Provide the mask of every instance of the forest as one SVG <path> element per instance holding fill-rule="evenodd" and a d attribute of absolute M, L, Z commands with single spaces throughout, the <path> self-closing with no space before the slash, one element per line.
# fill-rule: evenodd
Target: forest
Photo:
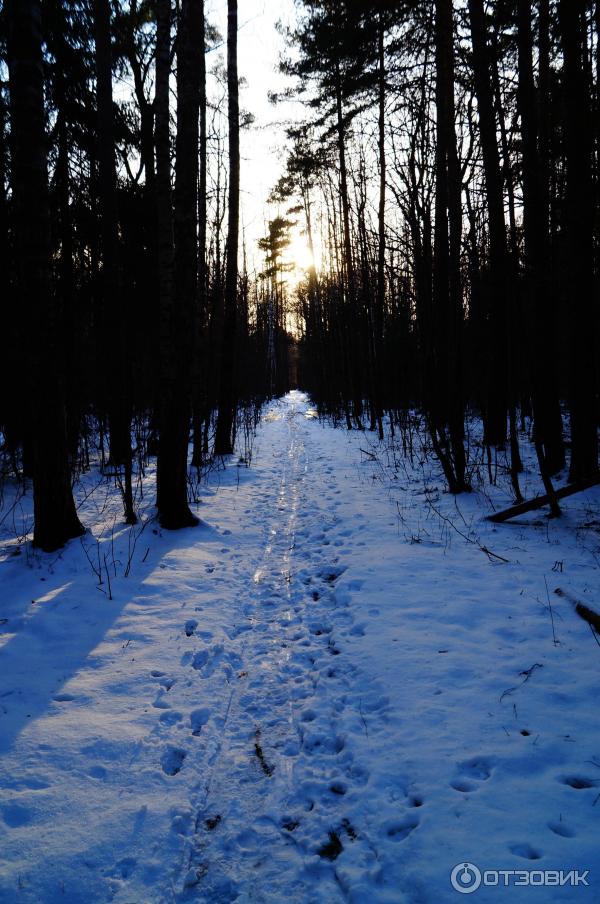
<path fill-rule="evenodd" d="M 290 81 L 285 93 L 302 101 L 302 116 L 287 128 L 287 163 L 271 194 L 278 209 L 261 244 L 266 268 L 253 280 L 240 241 L 240 115 L 237 58 L 238 9 L 229 2 L 226 38 L 207 20 L 202 0 L 17 2 L 2 5 L 0 126 L 3 334 L 1 414 L 3 474 L 33 482 L 36 545 L 50 551 L 83 531 L 74 510 L 70 483 L 98 447 L 121 483 L 126 523 L 135 523 L 135 476 L 148 455 L 157 455 L 156 501 L 162 526 L 175 529 L 195 522 L 188 505 L 188 443 L 193 442 L 191 465 L 232 452 L 236 432 L 251 427 L 263 401 L 286 390 L 291 379 L 310 392 L 319 410 L 355 430 L 406 431 L 413 410 L 419 409 L 452 494 L 470 488 L 464 417 L 473 412 L 482 418 L 488 459 L 505 449 L 516 501 L 520 501 L 520 436 L 529 429 L 546 488 L 568 462 L 570 482 L 597 477 L 600 158 L 600 5 L 582 0 L 416 2 L 302 2 L 279 65 Z M 312 259 L 293 291 L 286 289 L 284 256 L 290 225 L 300 220 Z M 226 41 L 226 112 L 207 93 L 206 50 Z"/>
<path fill-rule="evenodd" d="M 574 904 L 578 885 L 598 901 L 600 766 L 597 670 L 600 641 L 600 353 L 600 0 L 0 0 L 0 282 L 3 350 L 0 359 L 0 904 L 283 904 L 449 904 L 476 890 L 482 903 L 501 900 L 498 886 L 546 886 L 508 889 L 512 903 Z"/>

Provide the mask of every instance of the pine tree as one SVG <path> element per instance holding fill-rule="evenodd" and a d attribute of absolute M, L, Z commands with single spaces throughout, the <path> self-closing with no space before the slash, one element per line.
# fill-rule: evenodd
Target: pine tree
<path fill-rule="evenodd" d="M 33 450 L 34 544 L 45 551 L 52 551 L 84 532 L 77 515 L 73 498 L 68 455 L 63 381 L 59 358 L 60 321 L 50 278 L 50 226 L 48 201 L 47 140 L 45 128 L 40 0 L 10 0 L 5 6 L 8 28 L 8 52 L 12 162 L 11 174 L 19 302 L 23 310 L 29 310 L 31 327 L 31 351 L 28 357 L 30 420 Z"/>

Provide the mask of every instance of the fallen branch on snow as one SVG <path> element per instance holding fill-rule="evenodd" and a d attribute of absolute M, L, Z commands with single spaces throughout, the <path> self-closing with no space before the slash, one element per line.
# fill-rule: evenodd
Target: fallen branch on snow
<path fill-rule="evenodd" d="M 549 495 L 545 494 L 528 501 L 524 502 L 488 516 L 487 520 L 496 523 L 501 523 L 514 517 L 550 504 L 551 500 Z M 593 487 L 600 484 L 600 477 L 596 476 L 588 479 L 577 482 L 555 490 L 554 494 L 556 499 L 561 499 Z"/>

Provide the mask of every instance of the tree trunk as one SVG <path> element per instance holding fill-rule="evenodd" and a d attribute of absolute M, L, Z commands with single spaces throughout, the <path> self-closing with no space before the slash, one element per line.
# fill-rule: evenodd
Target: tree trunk
<path fill-rule="evenodd" d="M 384 43 L 385 33 L 383 12 L 380 11 L 378 34 L 378 141 L 379 175 L 378 234 L 377 289 L 374 323 L 374 379 L 376 395 L 374 402 L 380 440 L 383 440 L 382 407 L 382 400 L 384 380 L 383 373 L 383 330 L 386 286 L 385 273 L 386 240 L 385 225 L 386 190 L 385 110 L 386 88 L 385 48 Z"/>
<path fill-rule="evenodd" d="M 235 394 L 235 359 L 236 347 L 239 220 L 240 161 L 239 138 L 239 96 L 237 54 L 238 11 L 237 0 L 228 0 L 227 63 L 229 151 L 229 195 L 223 328 L 219 400 L 214 452 L 219 456 L 233 453 L 234 441 L 236 401 Z"/>
<path fill-rule="evenodd" d="M 544 480 L 564 467 L 564 449 L 559 401 L 556 383 L 554 325 L 547 309 L 549 293 L 549 227 L 548 210 L 543 201 L 544 194 L 540 184 L 540 159 L 538 155 L 534 81 L 532 60 L 533 44 L 530 0 L 518 0 L 518 103 L 521 122 L 523 180 L 523 216 L 525 247 L 524 295 L 527 315 L 526 319 L 532 353 L 530 372 L 536 442 L 543 453 L 539 462 Z"/>
<path fill-rule="evenodd" d="M 567 285 L 569 308 L 572 312 L 571 391 L 571 427 L 572 445 L 570 469 L 570 481 L 578 481 L 598 474 L 598 459 L 595 354 L 596 337 L 594 269 L 594 201 L 592 171 L 593 133 L 590 105 L 591 99 L 591 86 L 586 77 L 585 57 L 587 46 L 585 22 L 587 5 L 585 0 L 559 0 L 559 20 L 564 60 L 564 81 L 566 129 L 567 195 L 566 199 L 567 215 L 569 276 Z"/>
<path fill-rule="evenodd" d="M 204 0 L 202 0 L 201 21 L 201 51 L 199 60 L 200 72 L 200 135 L 199 158 L 198 209 L 198 302 L 196 312 L 197 325 L 196 330 L 197 353 L 194 359 L 193 414 L 193 448 L 192 465 L 199 468 L 203 459 L 203 431 L 202 426 L 206 417 L 210 415 L 209 401 L 207 395 L 209 378 L 208 363 L 208 351 L 205 340 L 208 317 L 206 242 L 207 232 L 207 110 L 205 45 L 206 41 Z"/>
<path fill-rule="evenodd" d="M 78 519 L 73 499 L 68 456 L 64 396 L 58 353 L 59 326 L 57 305 L 50 281 L 50 232 L 41 32 L 41 5 L 39 0 L 11 0 L 4 5 L 7 17 L 12 156 L 12 192 L 18 285 L 22 309 L 29 311 L 32 351 L 27 367 L 30 378 L 30 410 L 33 440 L 34 544 L 45 551 L 52 551 L 62 546 L 68 539 L 81 535 L 84 530 Z"/>
<path fill-rule="evenodd" d="M 486 24 L 483 0 L 469 0 L 475 93 L 477 98 L 478 118 L 485 179 L 490 249 L 489 262 L 490 311 L 486 341 L 489 352 L 484 417 L 486 440 L 487 444 L 502 444 L 506 441 L 507 387 L 507 290 L 508 264 L 501 171 L 497 139 Z"/>
<path fill-rule="evenodd" d="M 178 31 L 176 173 L 174 215 L 171 215 L 171 193 L 169 139 L 170 0 L 160 0 L 158 11 L 156 105 L 157 181 L 161 314 L 161 392 L 159 449 L 157 465 L 157 506 L 161 525 L 168 530 L 197 525 L 198 520 L 189 509 L 187 487 L 189 433 L 191 410 L 191 366 L 194 324 L 194 309 L 197 299 L 196 207 L 198 166 L 199 75 L 198 52 L 205 52 L 200 40 L 202 0 L 183 0 Z"/>
<path fill-rule="evenodd" d="M 345 279 L 346 299 L 343 322 L 343 340 L 347 353 L 351 355 L 348 321 L 356 315 L 357 296 L 356 278 L 352 248 L 352 238 L 350 226 L 350 209 L 346 153 L 346 128 L 344 118 L 342 87 L 342 77 L 339 64 L 337 62 L 335 76 L 336 124 L 336 132 L 340 173 L 340 196 L 343 231 L 343 262 Z M 361 420 L 362 415 L 361 370 L 359 356 L 352 354 L 352 363 L 347 369 L 353 400 L 353 411 L 356 427 L 362 428 Z"/>
<path fill-rule="evenodd" d="M 436 208 L 435 216 L 434 281 L 436 379 L 433 424 L 438 433 L 438 453 L 442 459 L 451 492 L 458 493 L 467 489 L 465 478 L 466 463 L 463 443 L 464 429 L 464 410 L 461 365 L 461 344 L 463 316 L 460 259 L 462 213 L 461 204 L 461 182 L 456 143 L 454 104 L 454 60 L 452 0 L 436 0 L 435 36 L 436 40 Z"/>
<path fill-rule="evenodd" d="M 94 0 L 98 121 L 97 145 L 98 149 L 98 181 L 101 227 L 102 269 L 101 277 L 102 295 L 102 307 L 105 319 L 104 344 L 115 349 L 114 361 L 109 371 L 109 390 L 108 405 L 111 457 L 114 467 L 124 466 L 124 479 L 123 497 L 126 523 L 133 525 L 137 522 L 133 504 L 132 479 L 131 421 L 131 379 L 127 344 L 126 325 L 119 260 L 118 223 L 112 84 L 112 63 L 109 0 Z"/>

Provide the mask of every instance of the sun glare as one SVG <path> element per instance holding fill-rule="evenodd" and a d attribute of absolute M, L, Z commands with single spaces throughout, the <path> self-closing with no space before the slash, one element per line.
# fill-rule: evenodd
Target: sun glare
<path fill-rule="evenodd" d="M 298 283 L 305 277 L 306 273 L 310 268 L 315 266 L 315 257 L 310 250 L 307 239 L 305 234 L 298 229 L 294 229 L 290 235 L 291 241 L 285 255 L 287 262 L 294 266 L 290 273 L 290 284 L 294 285 Z"/>
<path fill-rule="evenodd" d="M 314 258 L 304 236 L 300 235 L 295 235 L 289 248 L 289 254 L 291 261 L 295 264 L 296 269 L 307 270 L 311 268 L 314 264 Z"/>

